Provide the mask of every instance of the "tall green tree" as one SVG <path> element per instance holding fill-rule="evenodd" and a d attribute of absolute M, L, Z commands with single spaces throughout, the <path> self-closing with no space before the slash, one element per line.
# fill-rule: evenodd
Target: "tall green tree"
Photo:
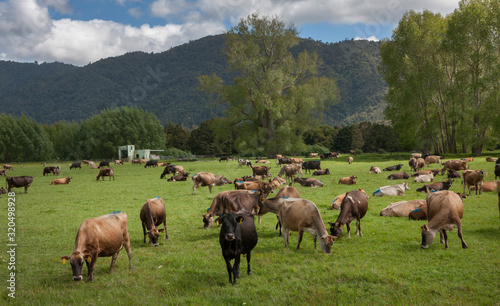
<path fill-rule="evenodd" d="M 240 146 L 263 147 L 269 157 L 274 157 L 277 152 L 285 153 L 304 148 L 301 135 L 307 126 L 320 122 L 321 112 L 327 104 L 333 103 L 337 94 L 335 82 L 331 79 L 318 76 L 318 60 L 316 55 L 304 51 L 294 58 L 289 50 L 299 42 L 298 31 L 293 24 L 286 25 L 280 17 L 261 17 L 257 14 L 252 14 L 226 33 L 226 40 L 224 52 L 231 69 L 237 75 L 232 85 L 224 85 L 221 77 L 215 75 L 199 77 L 200 87 L 208 93 L 217 95 L 223 103 L 227 104 L 226 120 L 228 125 L 238 124 L 246 133 L 241 133 Z"/>

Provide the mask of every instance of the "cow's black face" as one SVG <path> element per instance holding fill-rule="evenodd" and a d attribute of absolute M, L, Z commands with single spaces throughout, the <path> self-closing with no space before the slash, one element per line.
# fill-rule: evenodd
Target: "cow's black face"
<path fill-rule="evenodd" d="M 338 238 L 342 236 L 343 230 L 343 226 L 341 224 L 331 223 L 329 221 L 330 227 L 330 229 L 331 235 Z"/>
<path fill-rule="evenodd" d="M 63 256 L 62 259 L 64 264 L 69 258 L 73 274 L 73 280 L 77 281 L 82 280 L 82 271 L 84 262 L 84 258 L 82 254 L 80 252 L 76 252 L 68 256 Z"/>
<path fill-rule="evenodd" d="M 223 239 L 227 241 L 232 241 L 240 237 L 238 224 L 240 224 L 244 219 L 243 217 L 230 213 L 228 213 L 217 219 L 218 220 L 218 224 L 221 224 L 220 239 Z"/>
<path fill-rule="evenodd" d="M 203 218 L 204 228 L 206 229 L 210 228 L 213 223 L 214 220 L 212 215 L 210 214 L 206 214 L 202 216 L 204 217 Z"/>

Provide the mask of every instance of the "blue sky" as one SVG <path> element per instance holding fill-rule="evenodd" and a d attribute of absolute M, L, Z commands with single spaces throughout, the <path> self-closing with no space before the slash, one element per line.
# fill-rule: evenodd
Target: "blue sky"
<path fill-rule="evenodd" d="M 57 61 L 81 66 L 107 57 L 118 56 L 130 51 L 162 52 L 178 45 L 210 35 L 222 34 L 240 20 L 255 12 L 261 15 L 280 16 L 285 22 L 295 24 L 304 38 L 310 38 L 324 42 L 336 42 L 348 39 L 361 39 L 378 40 L 390 37 L 393 29 L 406 11 L 410 10 L 421 11 L 425 9 L 445 15 L 452 12 L 459 5 L 456 0 L 309 0 L 122 0 L 0 0 L 0 60 L 51 62 Z"/>

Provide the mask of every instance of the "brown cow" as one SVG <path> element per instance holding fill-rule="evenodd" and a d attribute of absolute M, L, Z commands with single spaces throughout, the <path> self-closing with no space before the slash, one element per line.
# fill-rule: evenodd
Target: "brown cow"
<path fill-rule="evenodd" d="M 47 175 L 50 173 L 51 173 L 55 175 L 60 175 L 58 174 L 62 171 L 61 170 L 60 166 L 48 166 L 50 167 L 45 167 L 43 171 L 43 175 L 44 177 L 46 173 Z"/>
<path fill-rule="evenodd" d="M 286 165 L 282 166 L 279 173 L 278 174 L 279 177 L 282 177 L 283 174 L 285 174 L 285 178 L 288 183 L 288 180 L 293 181 L 296 175 L 302 174 L 302 169 L 301 165 L 297 164 L 294 165 Z"/>
<path fill-rule="evenodd" d="M 104 177 L 107 176 L 109 176 L 109 180 L 111 181 L 111 177 L 115 180 L 113 169 L 114 168 L 104 168 L 99 170 L 99 174 L 97 175 L 96 180 L 100 180 L 98 179 L 102 177 L 103 182 L 104 181 Z"/>
<path fill-rule="evenodd" d="M 319 187 L 323 187 L 324 185 L 324 183 L 316 179 L 312 178 L 300 178 L 298 177 L 294 179 L 294 183 L 295 182 L 299 183 L 302 187 L 310 187 L 314 188 Z"/>
<path fill-rule="evenodd" d="M 434 169 L 432 170 L 421 170 L 414 173 L 411 175 L 414 177 L 421 175 L 427 175 L 432 174 L 433 176 L 437 176 L 439 174 L 440 170 L 438 169 Z"/>
<path fill-rule="evenodd" d="M 353 161 L 353 158 L 354 157 L 350 156 L 348 158 L 348 162 L 350 165 Z"/>
<path fill-rule="evenodd" d="M 123 164 L 122 160 L 114 160 L 114 164 L 119 165 L 123 165 Z"/>
<path fill-rule="evenodd" d="M 493 181 L 482 182 L 480 190 L 483 192 L 492 192 L 498 190 L 500 187 L 500 181 L 498 180 L 491 180 Z M 471 191 L 475 191 L 476 190 L 475 186 L 471 186 L 470 189 Z"/>
<path fill-rule="evenodd" d="M 488 157 L 486 159 L 487 162 L 496 162 L 498 158 L 494 158 Z"/>
<path fill-rule="evenodd" d="M 174 166 L 175 172 L 174 174 L 180 173 L 178 174 L 184 175 L 186 173 L 183 166 Z"/>
<path fill-rule="evenodd" d="M 6 177 L 6 179 L 8 186 L 8 192 L 11 192 L 12 187 L 21 188 L 19 187 L 24 187 L 25 189 L 25 193 L 27 193 L 27 190 L 30 186 L 33 181 L 34 178 L 31 176 L 19 176 L 15 177 Z"/>
<path fill-rule="evenodd" d="M 448 179 L 447 181 L 441 182 L 435 182 L 430 184 L 426 184 L 421 187 L 416 189 L 417 192 L 424 192 L 429 193 L 429 191 L 436 191 L 445 190 L 449 190 L 455 180 Z"/>
<path fill-rule="evenodd" d="M 290 158 L 293 164 L 302 164 L 304 163 L 302 158 Z"/>
<path fill-rule="evenodd" d="M 253 175 L 254 177 L 258 176 L 262 176 L 262 178 L 266 178 L 271 176 L 269 172 L 269 170 L 272 168 L 268 166 L 252 166 Z"/>
<path fill-rule="evenodd" d="M 445 170 L 467 170 L 467 162 L 462 160 L 449 160 L 445 162 L 444 165 L 443 169 L 441 171 L 441 175 L 445 175 L 443 174 L 447 171 Z"/>
<path fill-rule="evenodd" d="M 415 172 L 418 171 L 418 164 L 417 159 L 412 157 L 411 159 L 410 157 L 409 163 L 410 169 L 414 170 Z"/>
<path fill-rule="evenodd" d="M 297 250 L 300 246 L 304 230 L 314 236 L 314 250 L 316 247 L 317 237 L 320 236 L 320 246 L 323 252 L 327 254 L 331 254 L 331 247 L 336 238 L 328 234 L 320 213 L 315 203 L 304 199 L 291 198 L 283 199 L 278 208 L 278 213 L 279 219 L 282 225 L 282 229 L 285 245 L 287 248 L 289 241 L 290 231 L 298 231 L 298 239 Z"/>
<path fill-rule="evenodd" d="M 12 165 L 6 164 L 4 164 L 3 167 L 3 169 L 10 170 L 14 171 L 12 170 L 14 170 Z"/>
<path fill-rule="evenodd" d="M 331 173 L 330 172 L 328 168 L 320 170 L 318 170 L 314 171 L 312 175 L 315 176 L 327 175 Z"/>
<path fill-rule="evenodd" d="M 53 180 L 51 183 L 51 185 L 68 184 L 69 184 L 72 178 L 73 177 L 68 177 L 66 178 L 62 178 Z"/>
<path fill-rule="evenodd" d="M 412 153 L 411 156 L 411 158 L 413 158 L 417 159 L 422 157 L 422 154 L 420 153 Z"/>
<path fill-rule="evenodd" d="M 334 198 L 333 202 L 330 205 L 331 209 L 336 210 L 340 210 L 341 204 L 346 194 L 347 193 L 343 193 Z M 357 190 L 363 193 L 369 198 L 369 197 L 363 189 L 359 189 Z"/>
<path fill-rule="evenodd" d="M 279 177 L 275 177 L 271 180 L 269 180 L 269 183 L 272 189 L 277 189 L 281 187 L 281 185 L 286 183 L 286 180 L 283 179 Z"/>
<path fill-rule="evenodd" d="M 144 243 L 146 243 L 146 237 L 149 237 L 149 244 L 153 244 L 153 246 L 158 246 L 159 244 L 158 240 L 160 232 L 165 232 L 166 241 L 168 240 L 168 236 L 166 224 L 166 219 L 165 204 L 163 199 L 159 197 L 156 198 L 148 199 L 141 209 L 140 214 L 140 219 L 141 219 L 144 237 Z M 157 228 L 163 223 L 164 229 Z"/>
<path fill-rule="evenodd" d="M 344 184 L 348 185 L 357 184 L 357 180 L 356 182 L 357 177 L 353 175 L 349 177 L 347 177 L 341 178 L 338 183 L 339 184 Z"/>
<path fill-rule="evenodd" d="M 481 194 L 481 186 L 483 182 L 483 181 L 486 174 L 482 169 L 480 170 L 467 170 L 463 172 L 463 178 L 462 182 L 464 186 L 463 191 L 464 195 L 466 186 L 468 187 L 469 191 L 469 195 L 471 195 L 470 185 L 471 186 L 475 186 L 475 190 L 476 194 L 476 196 L 479 189 L 479 194 Z"/>
<path fill-rule="evenodd" d="M 113 268 L 118 255 L 121 249 L 125 246 L 129 259 L 129 268 L 133 269 L 132 260 L 132 253 L 127 226 L 127 214 L 120 212 L 115 212 L 109 214 L 83 221 L 79 228 L 75 241 L 74 251 L 71 255 L 61 257 L 64 264 L 68 259 L 70 261 L 73 273 L 73 280 L 78 281 L 82 279 L 83 262 L 85 261 L 88 269 L 89 281 L 93 282 L 93 272 L 98 257 L 107 257 L 112 256 L 110 270 Z"/>
<path fill-rule="evenodd" d="M 381 171 L 379 167 L 371 166 L 370 170 L 370 174 L 380 174 L 381 172 Z"/>
<path fill-rule="evenodd" d="M 285 186 L 280 189 L 274 198 L 264 200 L 262 203 L 258 214 L 259 224 L 261 224 L 261 219 L 264 214 L 271 212 L 278 215 L 278 208 L 280 203 L 280 199 L 285 197 L 292 198 L 300 198 L 299 192 L 295 187 L 289 186 Z"/>
<path fill-rule="evenodd" d="M 271 186 L 268 182 L 258 181 L 243 182 L 235 181 L 234 183 L 236 191 L 237 190 L 253 190 L 257 191 L 258 190 L 262 190 L 264 195 L 267 197 L 269 194 L 273 192 L 273 190 Z"/>
<path fill-rule="evenodd" d="M 458 230 L 458 235 L 461 240 L 463 249 L 468 247 L 463 238 L 462 231 L 461 219 L 463 216 L 463 203 L 461 198 L 456 193 L 447 190 L 437 191 L 439 192 L 429 193 L 426 198 L 427 208 L 428 224 L 422 226 L 422 240 L 421 247 L 427 249 L 434 239 L 437 233 L 440 232 L 441 239 L 441 243 L 445 242 L 445 248 L 448 249 L 448 237 L 446 231 L 451 231 L 455 225 Z"/>
<path fill-rule="evenodd" d="M 333 224 L 329 222 L 330 226 L 331 235 L 335 237 L 340 238 L 343 232 L 343 225 L 345 224 L 347 228 L 348 234 L 348 238 L 350 238 L 350 223 L 354 220 L 356 220 L 356 233 L 361 237 L 363 237 L 360 226 L 360 221 L 365 215 L 367 211 L 368 207 L 368 197 L 365 193 L 358 190 L 352 190 L 354 191 L 347 192 L 341 204 L 341 211 L 337 219 Z"/>
<path fill-rule="evenodd" d="M 437 163 L 441 166 L 442 165 L 441 163 L 440 156 L 432 155 L 428 155 L 430 156 L 425 157 L 425 163 L 428 167 L 430 164 Z"/>
<path fill-rule="evenodd" d="M 194 182 L 193 189 L 193 195 L 195 195 L 195 192 L 196 188 L 202 187 L 204 186 L 208 186 L 210 193 L 212 193 L 212 187 L 215 186 L 220 186 L 226 184 L 232 184 L 231 180 L 230 180 L 226 178 L 222 175 L 215 175 L 211 173 L 207 172 L 200 172 L 192 176 L 193 184 Z"/>
<path fill-rule="evenodd" d="M 6 178 L 7 173 L 7 169 L 0 169 L 0 175 L 4 175 Z"/>
<path fill-rule="evenodd" d="M 391 180 L 404 179 L 409 179 L 410 175 L 405 172 L 399 172 L 391 174 L 386 178 Z"/>

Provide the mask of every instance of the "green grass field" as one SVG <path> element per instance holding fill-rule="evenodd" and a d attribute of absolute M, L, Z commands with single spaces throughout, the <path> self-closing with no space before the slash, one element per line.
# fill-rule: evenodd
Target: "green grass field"
<path fill-rule="evenodd" d="M 227 305 L 384 304 L 467 304 L 498 305 L 500 294 L 500 239 L 498 198 L 496 192 L 473 195 L 464 201 L 463 235 L 470 248 L 463 250 L 455 228 L 449 235 L 449 249 L 445 250 L 437 237 L 428 250 L 421 249 L 420 227 L 427 222 L 379 216 L 379 211 L 391 203 L 402 200 L 424 199 L 425 195 L 414 191 L 423 184 L 410 183 L 411 188 L 404 197 L 370 197 L 368 214 L 361 221 L 363 238 L 352 234 L 352 238 L 341 237 L 333 246 L 331 256 L 313 249 L 312 235 L 305 233 L 300 250 L 296 249 L 297 235 L 293 232 L 289 248 L 284 248 L 284 242 L 275 229 L 276 217 L 268 213 L 257 227 L 259 241 L 252 253 L 252 276 L 246 275 L 246 259 L 242 258 L 241 277 L 236 285 L 230 285 L 218 241 L 219 228 L 203 229 L 202 217 L 217 192 L 234 189 L 233 185 L 216 186 L 212 195 L 205 186 L 191 195 L 193 182 L 168 182 L 159 178 L 163 168 L 147 169 L 140 165 L 114 166 L 116 181 L 96 181 L 97 170 L 85 168 L 69 170 L 70 162 L 63 162 L 60 176 L 42 176 L 42 164 L 18 164 L 8 175 L 33 175 L 35 179 L 27 194 L 20 188 L 15 189 L 16 299 L 8 297 L 9 261 L 8 246 L 8 195 L 2 195 L 0 201 L 0 223 L 2 302 L 13 302 L 17 304 L 154 304 Z M 128 214 L 128 229 L 131 239 L 134 269 L 128 270 L 128 259 L 124 249 L 120 253 L 114 270 L 109 272 L 110 257 L 98 258 L 94 274 L 94 283 L 89 283 L 85 266 L 83 281 L 73 282 L 69 263 L 62 264 L 61 256 L 72 254 L 76 234 L 81 221 L 119 210 Z M 296 186 L 303 198 L 313 201 L 319 207 L 324 222 L 334 222 L 340 212 L 329 209 L 329 205 L 336 195 L 357 188 L 363 188 L 370 194 L 381 186 L 401 183 L 387 180 L 388 173 L 368 174 L 371 165 L 382 168 L 400 163 L 409 174 L 408 153 L 395 155 L 363 155 L 355 157 L 353 165 L 348 165 L 346 156 L 322 162 L 322 168 L 329 168 L 332 175 L 320 177 L 326 187 L 314 189 Z M 161 196 L 166 202 L 169 241 L 161 237 L 159 248 L 144 244 L 139 212 L 146 199 Z M 230 179 L 251 174 L 250 168 L 237 168 L 237 162 L 198 161 L 177 163 L 193 174 L 202 171 L 223 174 Z M 470 169 L 484 169 L 489 172 L 485 180 L 494 180 L 493 165 L 481 157 L 470 163 Z M 339 177 L 358 175 L 358 184 L 354 186 L 338 185 Z M 50 186 L 51 180 L 68 176 L 74 177 L 69 185 Z M 463 191 L 458 179 L 450 190 Z M 276 176 L 278 169 L 273 163 L 272 174 Z M 444 180 L 444 176 L 437 176 L 438 181 Z"/>

